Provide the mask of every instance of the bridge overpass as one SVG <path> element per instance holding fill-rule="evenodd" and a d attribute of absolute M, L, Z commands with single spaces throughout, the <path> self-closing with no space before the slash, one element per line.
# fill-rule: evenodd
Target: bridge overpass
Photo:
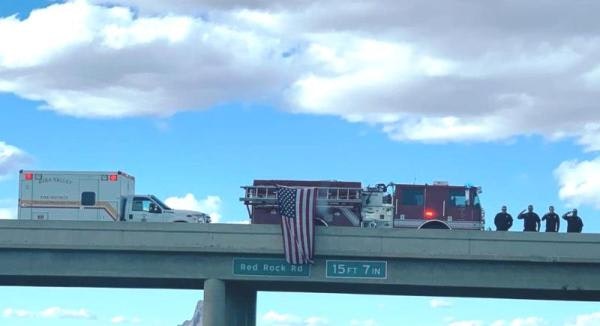
<path fill-rule="evenodd" d="M 255 325 L 256 291 L 284 291 L 506 298 L 580 300 L 600 301 L 600 234 L 557 234 L 506 232 L 338 228 L 316 228 L 316 263 L 310 267 L 294 268 L 282 262 L 281 227 L 270 225 L 124 223 L 95 222 L 6 220 L 0 222 L 0 285 L 204 289 L 204 326 Z"/>

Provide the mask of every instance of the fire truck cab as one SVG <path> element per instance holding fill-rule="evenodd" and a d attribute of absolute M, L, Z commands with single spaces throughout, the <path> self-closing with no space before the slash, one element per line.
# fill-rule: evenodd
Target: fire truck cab
<path fill-rule="evenodd" d="M 484 230 L 484 217 L 479 198 L 481 188 L 470 186 L 451 186 L 444 182 L 435 182 L 431 185 L 419 185 L 399 184 L 395 185 L 394 197 L 394 227 L 403 228 L 438 228 Z"/>

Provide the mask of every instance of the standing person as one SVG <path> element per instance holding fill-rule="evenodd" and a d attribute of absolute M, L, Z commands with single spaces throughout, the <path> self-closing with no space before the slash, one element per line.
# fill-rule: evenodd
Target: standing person
<path fill-rule="evenodd" d="M 513 223 L 513 219 L 511 215 L 507 212 L 507 208 L 506 206 L 502 206 L 501 211 L 500 213 L 496 214 L 494 221 L 496 228 L 497 231 L 507 231 L 511 228 Z"/>
<path fill-rule="evenodd" d="M 521 211 L 519 215 L 518 214 L 518 219 L 524 219 L 524 231 L 527 232 L 537 232 L 539 231 L 541 222 L 539 216 L 534 212 L 533 211 L 533 206 L 529 205 L 526 213 L 525 210 Z"/>
<path fill-rule="evenodd" d="M 554 208 L 553 206 L 549 206 L 549 212 L 547 213 L 542 217 L 542 221 L 546 221 L 546 227 L 545 232 L 558 232 L 560 227 L 560 219 L 558 215 L 554 212 Z"/>
<path fill-rule="evenodd" d="M 582 232 L 583 224 L 581 217 L 577 215 L 577 209 L 573 209 L 573 210 L 564 214 L 563 217 L 567 222 L 568 223 L 567 228 L 567 232 L 570 233 L 580 233 Z"/>

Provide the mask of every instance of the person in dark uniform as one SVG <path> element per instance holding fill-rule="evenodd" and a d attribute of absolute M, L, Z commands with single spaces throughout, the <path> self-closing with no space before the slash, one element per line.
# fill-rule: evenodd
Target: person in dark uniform
<path fill-rule="evenodd" d="M 545 221 L 546 225 L 545 233 L 546 232 L 558 232 L 560 227 L 560 219 L 558 215 L 554 212 L 554 208 L 553 206 L 549 206 L 549 212 L 545 214 L 542 218 L 542 221 Z"/>
<path fill-rule="evenodd" d="M 529 205 L 526 213 L 524 209 L 518 216 L 518 219 L 523 219 L 524 221 L 524 231 L 527 232 L 537 232 L 539 231 L 541 222 L 539 216 L 534 212 L 533 211 L 533 206 Z"/>
<path fill-rule="evenodd" d="M 502 206 L 501 211 L 500 213 L 496 214 L 494 221 L 496 228 L 497 231 L 507 231 L 511 228 L 513 223 L 513 219 L 511 215 L 507 212 L 507 208 L 506 206 Z"/>
<path fill-rule="evenodd" d="M 567 222 L 567 232 L 570 233 L 580 233 L 582 232 L 583 224 L 581 217 L 577 215 L 577 209 L 573 209 L 573 210 L 564 214 L 563 217 Z"/>

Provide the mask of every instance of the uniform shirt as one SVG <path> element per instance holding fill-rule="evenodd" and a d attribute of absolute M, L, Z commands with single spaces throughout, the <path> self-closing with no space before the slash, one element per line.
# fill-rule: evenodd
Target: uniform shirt
<path fill-rule="evenodd" d="M 560 227 L 560 221 L 559 216 L 555 213 L 547 213 L 542 217 L 542 221 L 546 220 L 546 232 L 558 232 Z"/>
<path fill-rule="evenodd" d="M 519 214 L 518 219 L 524 219 L 524 231 L 538 231 L 540 223 L 540 219 L 538 215 L 536 213 L 532 212 L 526 212 L 526 213 Z"/>
<path fill-rule="evenodd" d="M 582 231 L 583 223 L 580 217 L 580 216 L 567 215 L 563 215 L 563 219 L 564 219 L 568 222 L 567 228 L 567 232 L 572 233 L 578 233 Z"/>
<path fill-rule="evenodd" d="M 509 230 L 513 223 L 513 219 L 511 215 L 507 213 L 501 212 L 495 216 L 494 222 L 497 230 L 500 231 L 505 231 Z"/>

